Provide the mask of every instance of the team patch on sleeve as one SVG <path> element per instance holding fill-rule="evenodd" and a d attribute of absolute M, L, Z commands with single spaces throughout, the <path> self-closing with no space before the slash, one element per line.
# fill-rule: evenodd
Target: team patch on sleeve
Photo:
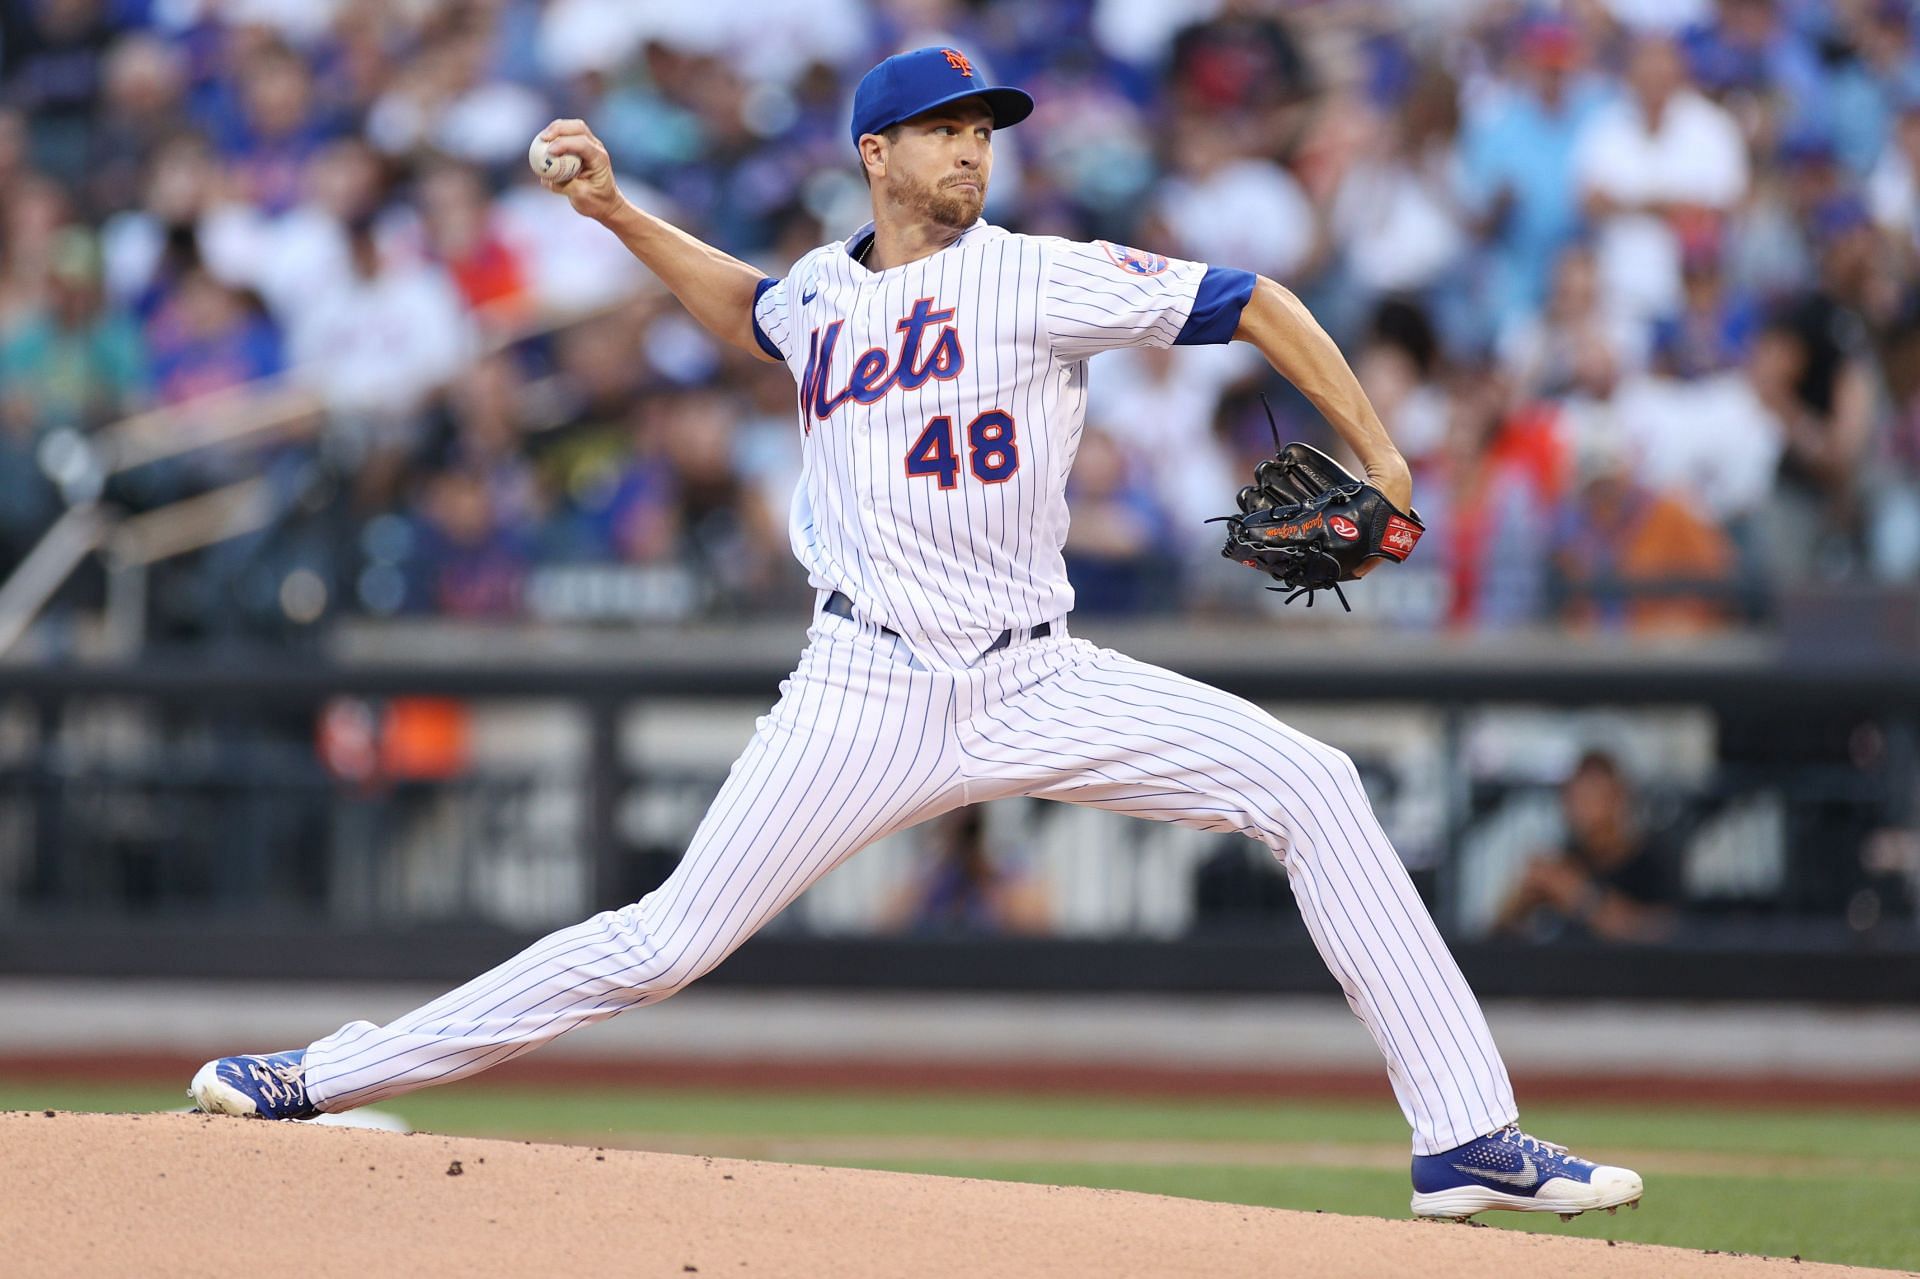
<path fill-rule="evenodd" d="M 1168 269 L 1169 261 L 1165 255 L 1153 254 L 1103 240 L 1096 241 L 1116 266 L 1130 274 L 1142 276 L 1158 275 Z"/>

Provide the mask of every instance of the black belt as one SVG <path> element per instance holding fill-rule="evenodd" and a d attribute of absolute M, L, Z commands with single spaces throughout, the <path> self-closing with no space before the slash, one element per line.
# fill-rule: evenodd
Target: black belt
<path fill-rule="evenodd" d="M 830 594 L 823 607 L 825 612 L 851 620 L 856 620 L 852 602 L 844 593 L 836 590 Z M 1001 633 L 983 652 L 982 656 L 1007 648 L 1013 640 L 1014 631 L 1010 628 Z M 1041 622 L 1028 632 L 1028 639 L 1044 638 L 1052 633 L 1051 622 Z M 897 631 L 883 626 L 879 628 L 883 634 L 899 638 Z"/>

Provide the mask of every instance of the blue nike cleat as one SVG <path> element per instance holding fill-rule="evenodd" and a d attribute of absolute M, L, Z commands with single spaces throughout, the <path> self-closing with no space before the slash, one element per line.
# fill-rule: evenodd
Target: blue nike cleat
<path fill-rule="evenodd" d="M 217 1059 L 202 1066 L 190 1083 L 189 1094 L 198 1109 L 206 1113 L 281 1120 L 310 1119 L 319 1113 L 308 1097 L 304 1081 L 304 1052 L 299 1050 L 267 1055 L 244 1055 Z"/>
<path fill-rule="evenodd" d="M 1624 1203 L 1637 1207 L 1643 1191 L 1642 1177 L 1627 1169 L 1596 1164 L 1569 1154 L 1565 1147 L 1541 1141 L 1512 1125 L 1439 1154 L 1413 1157 L 1411 1210 L 1416 1216 L 1463 1220 L 1475 1213 L 1494 1209 L 1533 1212 L 1558 1212 L 1564 1220 L 1593 1209 L 1613 1210 Z"/>

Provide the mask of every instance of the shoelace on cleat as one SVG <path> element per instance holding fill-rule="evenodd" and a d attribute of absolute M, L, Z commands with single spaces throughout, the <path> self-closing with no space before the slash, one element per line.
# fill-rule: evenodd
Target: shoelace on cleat
<path fill-rule="evenodd" d="M 1503 1143 L 1518 1145 L 1523 1151 L 1543 1154 L 1570 1162 L 1581 1163 L 1590 1162 L 1571 1155 L 1566 1146 L 1536 1138 L 1520 1129 L 1517 1124 L 1511 1124 L 1492 1135 Z"/>
<path fill-rule="evenodd" d="M 267 1059 L 249 1061 L 247 1070 L 261 1086 L 263 1096 L 270 1104 L 277 1105 L 298 1101 L 304 1097 L 304 1065 L 287 1065 Z"/>

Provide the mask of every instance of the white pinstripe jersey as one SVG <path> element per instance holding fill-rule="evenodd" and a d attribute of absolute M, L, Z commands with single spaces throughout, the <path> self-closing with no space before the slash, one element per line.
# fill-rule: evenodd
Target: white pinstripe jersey
<path fill-rule="evenodd" d="M 784 360 L 799 382 L 803 464 L 790 519 L 791 544 L 816 588 L 843 591 L 861 617 L 899 632 L 923 660 L 942 665 L 970 665 L 1003 630 L 1057 620 L 1074 601 L 1061 554 L 1068 527 L 1065 487 L 1084 423 L 1087 358 L 1113 347 L 1227 340 L 1254 278 L 1098 242 L 1015 235 L 981 220 L 940 253 L 886 271 L 871 271 L 854 259 L 872 227 L 804 255 L 784 279 L 762 281 L 753 311 L 761 347 Z"/>

